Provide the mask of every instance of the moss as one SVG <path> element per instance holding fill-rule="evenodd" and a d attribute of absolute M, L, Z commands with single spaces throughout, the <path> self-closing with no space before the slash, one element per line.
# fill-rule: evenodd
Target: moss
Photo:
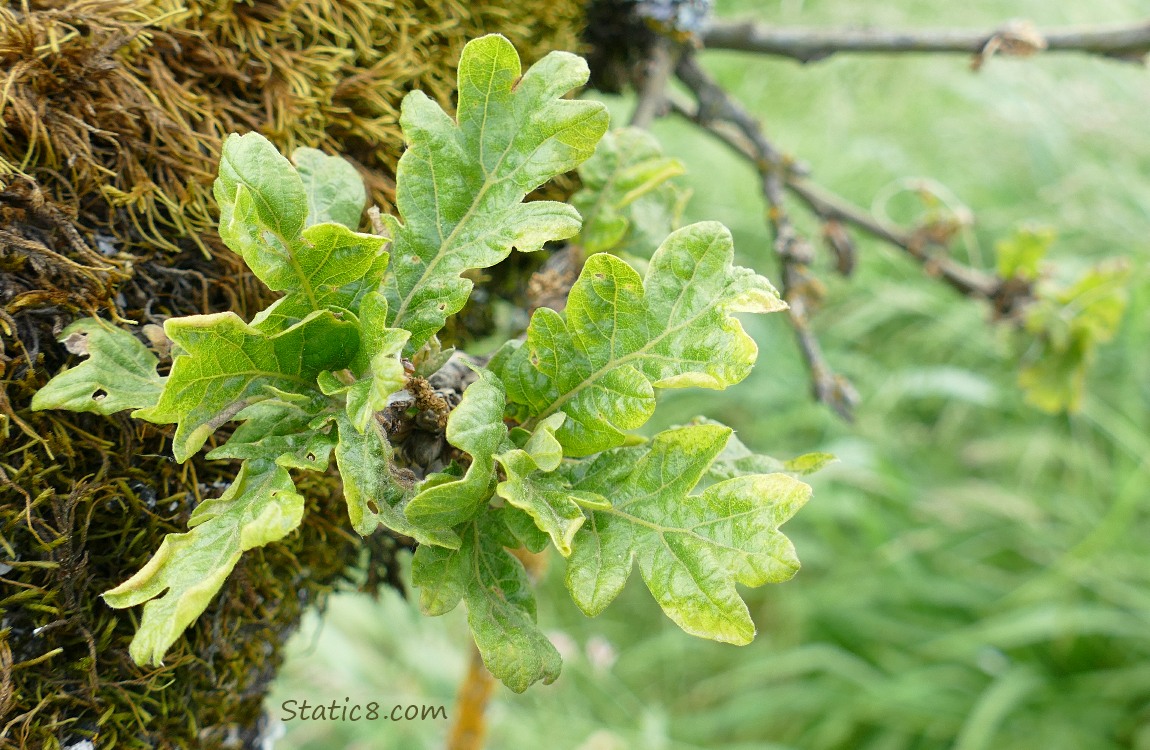
<path fill-rule="evenodd" d="M 194 503 L 221 492 L 236 468 L 227 462 L 172 463 L 166 431 L 127 418 L 28 411 L 29 398 L 68 360 L 53 335 L 78 316 L 91 314 L 140 323 L 160 323 L 168 316 L 229 310 L 249 316 L 269 301 L 269 294 L 216 239 L 210 188 L 222 136 L 231 131 L 261 130 L 285 150 L 304 144 L 347 155 L 361 168 L 375 202 L 388 209 L 401 140 L 397 123 L 400 98 L 417 86 L 450 105 L 456 57 L 467 39 L 492 30 L 509 35 L 529 62 L 552 48 L 575 49 L 582 15 L 580 0 L 446 2 L 162 0 L 30 1 L 0 8 L 0 162 L 0 609 L 0 748 L 56 748 L 86 737 L 102 748 L 252 747 L 260 731 L 263 694 L 279 663 L 280 646 L 306 607 L 322 605 L 327 593 L 361 575 L 365 553 L 374 557 L 368 589 L 392 575 L 394 543 L 380 535 L 365 543 L 350 530 L 334 476 L 304 476 L 299 483 L 310 504 L 301 530 L 283 542 L 246 555 L 212 605 L 156 670 L 139 668 L 126 655 L 139 611 L 112 611 L 97 596 L 141 567 L 168 532 L 183 530 Z"/>
<path fill-rule="evenodd" d="M 235 2 L 231 0 L 84 0 L 68 3 L 39 0 L 25 13 L 10 7 L 0 10 L 0 59 L 9 73 L 2 88 L 5 128 L 0 138 L 0 173 L 31 175 L 72 210 L 101 219 L 116 236 L 131 242 L 126 230 L 170 250 L 183 237 L 200 243 L 212 224 L 211 184 L 222 138 L 229 132 L 259 130 L 285 150 L 305 145 L 345 154 L 362 167 L 376 201 L 386 208 L 392 195 L 394 167 L 403 144 L 397 118 L 403 93 L 418 87 L 448 106 L 454 90 L 454 63 L 467 39 L 494 30 L 509 36 L 529 62 L 552 49 L 576 49 L 583 5 L 576 0 L 510 2 L 297 0 Z"/>

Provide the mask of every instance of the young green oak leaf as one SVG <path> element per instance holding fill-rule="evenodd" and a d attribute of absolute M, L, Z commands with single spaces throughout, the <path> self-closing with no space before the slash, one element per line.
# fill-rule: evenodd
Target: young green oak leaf
<path fill-rule="evenodd" d="M 1064 411 L 1073 413 L 1081 407 L 1086 384 L 1086 373 L 1097 353 L 1098 345 L 1114 338 L 1125 312 L 1128 294 L 1125 286 L 1131 270 L 1125 259 L 1117 259 L 1090 269 L 1067 289 L 1040 288 L 1037 300 L 1026 309 L 1024 330 L 1029 336 L 1019 338 L 1025 352 L 1018 377 L 1019 385 L 1025 390 L 1027 403 L 1052 413 Z"/>
<path fill-rule="evenodd" d="M 502 385 L 493 374 L 485 370 L 478 370 L 478 378 L 464 390 L 461 401 L 450 414 L 446 428 L 446 438 L 450 444 L 471 455 L 471 464 L 462 478 L 450 478 L 444 475 L 433 475 L 427 479 L 426 486 L 406 505 L 405 514 L 410 520 L 422 527 L 449 528 L 475 517 L 491 497 L 495 471 L 495 455 L 506 440 L 508 431 L 502 420 L 507 398 Z"/>
<path fill-rule="evenodd" d="M 606 133 L 594 154 L 578 170 L 584 188 L 572 197 L 571 202 L 584 218 L 578 241 L 586 253 L 606 252 L 650 243 L 643 255 L 649 254 L 673 228 L 685 194 L 667 181 L 686 172 L 681 160 L 664 156 L 657 140 L 647 131 L 636 128 L 624 128 Z"/>
<path fill-rule="evenodd" d="M 352 527 L 362 536 L 372 534 L 381 523 L 392 531 L 414 538 L 419 544 L 457 548 L 461 545 L 458 535 L 449 528 L 428 528 L 409 521 L 404 511 L 415 492 L 398 479 L 394 473 L 393 457 L 394 451 L 382 427 L 377 420 L 371 419 L 362 433 L 345 412 L 335 415 L 338 438 L 335 454 Z"/>
<path fill-rule="evenodd" d="M 224 143 L 219 172 L 212 190 L 221 210 L 219 234 L 227 245 L 242 256 L 251 270 L 271 289 L 289 293 L 253 321 L 253 326 L 276 331 L 318 309 L 355 307 L 362 295 L 379 286 L 387 263 L 385 238 L 353 231 L 363 204 L 363 185 L 352 167 L 338 158 L 297 151 L 303 175 L 261 134 L 230 135 Z M 338 192 L 349 186 L 352 192 L 347 195 Z"/>
<path fill-rule="evenodd" d="M 86 318 L 74 322 L 63 330 L 59 339 L 71 352 L 89 355 L 82 363 L 55 376 L 33 396 L 31 405 L 33 410 L 60 409 L 109 415 L 125 409 L 137 409 L 152 406 L 159 400 L 166 379 L 156 372 L 158 360 L 145 346 L 130 333 L 96 318 Z"/>
<path fill-rule="evenodd" d="M 358 431 L 363 432 L 375 413 L 386 407 L 390 395 L 405 388 L 406 374 L 400 355 L 410 334 L 404 329 L 386 328 L 387 302 L 382 293 L 373 290 L 364 297 L 358 308 L 358 322 L 360 333 L 360 346 L 349 366 L 352 382 L 344 382 L 331 372 L 321 373 L 318 380 L 319 386 L 325 395 L 344 394 L 347 414 Z"/>
<path fill-rule="evenodd" d="M 315 380 L 320 371 L 346 367 L 357 351 L 359 335 L 355 323 L 337 320 L 331 311 L 317 311 L 283 331 L 271 334 L 249 326 L 233 313 L 191 316 L 166 320 L 165 333 L 186 352 L 175 357 L 171 373 L 158 403 L 134 413 L 136 417 L 158 423 L 177 423 L 172 453 L 181 464 L 199 449 L 212 433 L 250 403 L 268 397 L 267 386 L 294 392 L 314 392 Z"/>
<path fill-rule="evenodd" d="M 301 147 L 292 152 L 292 160 L 302 181 L 307 198 L 308 214 L 305 222 L 307 226 L 330 222 L 342 225 L 354 231 L 358 228 L 367 197 L 363 179 L 355 167 L 341 157 L 327 155 L 316 149 Z"/>
<path fill-rule="evenodd" d="M 1051 229 L 1018 228 L 1013 235 L 996 243 L 995 248 L 997 272 L 1001 279 L 1018 279 L 1031 282 L 1038 281 L 1042 271 L 1042 263 L 1055 239 L 1055 234 Z"/>
<path fill-rule="evenodd" d="M 660 433 L 621 481 L 616 473 L 588 471 L 574 489 L 609 494 L 613 506 L 594 511 L 576 535 L 567 566 L 566 584 L 575 602 L 589 617 L 599 614 L 620 593 L 637 559 L 643 580 L 665 613 L 687 633 L 728 643 L 745 644 L 752 640 L 756 630 L 735 583 L 753 586 L 790 579 L 800 566 L 792 545 L 777 529 L 809 499 L 809 486 L 785 474 L 743 476 L 708 486 L 700 495 L 689 494 L 724 447 L 731 433 L 729 428 L 708 424 L 678 428 Z M 592 463 L 618 463 L 637 449 L 624 449 L 626 456 L 606 456 Z"/>
<path fill-rule="evenodd" d="M 490 363 L 507 387 L 508 397 L 536 422 L 562 410 L 568 417 L 556 434 L 567 456 L 584 456 L 624 444 L 624 430 L 639 428 L 652 415 L 655 405 L 654 388 L 699 387 L 721 389 L 745 379 L 757 357 L 757 347 L 731 312 L 775 312 L 786 307 L 769 281 L 750 270 L 733 266 L 733 243 L 729 231 L 720 223 L 703 221 L 672 233 L 653 255 L 644 279 L 622 260 L 606 254 L 590 256 L 570 292 L 564 316 L 544 307 L 533 313 L 525 344 L 512 343 Z"/>
<path fill-rule="evenodd" d="M 488 670 L 516 693 L 541 680 L 548 685 L 558 677 L 562 661 L 556 649 L 536 625 L 536 606 L 528 577 L 521 563 L 504 546 L 514 544 L 498 521 L 499 510 L 490 511 L 463 526 L 461 546 L 456 550 L 422 545 L 417 549 L 412 562 L 412 583 L 420 589 L 420 608 L 426 615 L 437 616 L 453 610 L 462 598 L 468 609 L 468 620 L 477 646 Z"/>
<path fill-rule="evenodd" d="M 601 494 L 573 490 L 562 476 L 552 474 L 560 465 L 562 458 L 562 448 L 554 434 L 565 418 L 564 413 L 556 413 L 542 421 L 523 446 L 506 450 L 495 457 L 505 471 L 507 479 L 497 485 L 496 492 L 514 507 L 526 512 L 540 530 L 546 533 L 563 556 L 570 556 L 572 540 L 586 518 L 582 508 L 604 509 L 611 505 Z M 521 525 L 512 520 L 508 527 L 529 546 L 533 546 L 533 535 L 524 531 Z"/>
<path fill-rule="evenodd" d="M 412 331 L 406 352 L 416 352 L 466 301 L 473 283 L 459 276 L 464 270 L 490 267 L 505 258 L 513 247 L 523 252 L 537 251 L 547 241 L 569 238 L 578 232 L 581 218 L 573 207 L 550 201 L 522 202 L 527 193 L 556 176 L 568 172 L 590 156 L 608 124 L 608 113 L 601 103 L 561 99 L 564 94 L 586 82 L 589 72 L 582 58 L 563 52 L 551 52 L 521 76 L 521 63 L 513 45 L 501 36 L 489 35 L 466 44 L 458 68 L 458 109 L 455 121 L 421 91 L 413 91 L 404 98 L 400 123 L 409 145 L 397 167 L 397 203 L 403 223 L 388 216 L 394 238 L 391 268 L 385 285 L 393 316 L 391 325 Z"/>
<path fill-rule="evenodd" d="M 102 594 L 105 601 L 114 608 L 126 608 L 146 602 L 140 624 L 129 648 L 130 655 L 137 664 L 160 665 L 164 654 L 180 635 L 206 608 L 245 551 L 282 539 L 300 524 L 305 500 L 296 491 L 288 472 L 268 460 L 245 461 L 234 482 L 221 497 L 203 502 L 194 511 L 189 521 L 190 532 L 167 535 L 150 561 L 126 582 Z"/>
<path fill-rule="evenodd" d="M 211 460 L 219 459 L 270 460 L 283 467 L 325 471 L 329 465 L 331 453 L 336 443 L 336 435 L 333 429 L 314 429 L 310 426 L 318 412 L 306 398 L 304 403 L 293 403 L 277 399 L 255 402 L 238 413 L 234 419 L 242 422 L 225 444 L 210 451 L 205 457 Z"/>

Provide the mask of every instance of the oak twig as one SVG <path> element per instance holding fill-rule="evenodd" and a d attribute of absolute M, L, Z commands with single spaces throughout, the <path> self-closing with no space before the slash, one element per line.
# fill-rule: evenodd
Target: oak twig
<path fill-rule="evenodd" d="M 920 53 L 963 53 L 976 55 L 980 59 L 995 53 L 1024 57 L 1041 51 L 1076 52 L 1129 61 L 1142 61 L 1150 51 L 1150 19 L 1134 23 L 1054 28 L 1042 30 L 1025 21 L 1011 21 L 993 30 L 924 29 L 892 30 L 807 28 L 779 27 L 753 22 L 714 22 L 701 33 L 701 40 L 706 48 L 742 51 L 785 57 L 804 63 L 816 62 L 840 53 L 872 53 L 895 54 Z"/>
<path fill-rule="evenodd" d="M 792 164 L 767 139 L 755 119 L 701 68 L 693 55 L 687 54 L 680 60 L 676 70 L 677 76 L 693 93 L 698 101 L 698 110 L 693 114 L 673 105 L 675 109 L 736 148 L 754 164 L 759 173 L 763 193 L 768 205 L 767 218 L 774 235 L 774 249 L 782 263 L 782 293 L 789 306 L 788 315 L 801 351 L 810 371 L 815 398 L 830 406 L 845 419 L 850 419 L 858 397 L 852 385 L 831 368 L 810 325 L 809 312 L 818 302 L 821 286 L 809 271 L 814 252 L 805 238 L 794 228 L 785 206 L 786 180 Z M 717 122 L 726 122 L 738 132 L 737 139 L 724 136 Z"/>
<path fill-rule="evenodd" d="M 649 58 L 646 63 L 646 70 L 638 91 L 638 100 L 630 122 L 632 127 L 648 128 L 653 121 L 666 112 L 666 88 L 680 51 L 679 46 L 666 37 L 659 37 L 652 46 Z"/>
<path fill-rule="evenodd" d="M 811 375 L 815 396 L 847 419 L 858 396 L 849 382 L 833 372 L 809 323 L 809 314 L 820 302 L 822 287 L 809 268 L 814 256 L 810 244 L 794 227 L 784 205 L 787 193 L 795 197 L 822 222 L 829 243 L 838 255 L 839 267 L 849 270 L 854 260 L 840 257 L 847 245 L 854 246 L 844 228 L 850 227 L 904 250 L 922 265 L 928 274 L 939 278 L 963 295 L 990 302 L 998 318 L 1012 316 L 1033 294 L 1030 284 L 1009 283 L 990 273 L 964 265 L 947 255 L 947 246 L 955 227 L 942 223 L 929 223 L 910 229 L 885 224 L 854 204 L 809 180 L 804 169 L 770 142 L 757 120 L 700 66 L 694 55 L 688 54 L 679 61 L 675 73 L 699 101 L 696 110 L 671 101 L 672 111 L 691 120 L 749 161 L 759 172 L 762 190 L 768 206 L 768 219 L 774 238 L 774 250 L 782 262 L 782 293 L 790 306 L 789 318 Z"/>
<path fill-rule="evenodd" d="M 929 226 L 910 231 L 881 224 L 867 212 L 839 196 L 801 176 L 791 176 L 787 181 L 787 187 L 814 213 L 822 220 L 837 220 L 902 249 L 922 263 L 929 273 L 941 278 L 958 291 L 967 296 L 994 301 L 1001 291 L 1001 280 L 991 274 L 966 266 L 938 251 L 946 248 L 930 236 Z"/>
<path fill-rule="evenodd" d="M 496 684 L 495 679 L 486 668 L 478 650 L 472 643 L 467 673 L 460 686 L 456 700 L 456 714 L 445 747 L 449 750 L 481 750 L 485 745 L 487 731 L 486 710 Z"/>
<path fill-rule="evenodd" d="M 757 121 L 692 60 L 690 65 L 680 65 L 680 79 L 693 91 L 702 90 L 706 92 L 700 100 L 700 111 L 692 113 L 677 106 L 672 108 L 679 114 L 698 123 L 753 164 L 761 166 L 764 161 L 782 175 L 777 179 L 822 221 L 845 224 L 903 250 L 922 264 L 930 274 L 939 277 L 962 294 L 992 302 L 1001 316 L 1016 308 L 1021 290 L 1013 289 L 1010 300 L 1003 296 L 1009 291 L 998 276 L 964 265 L 944 254 L 945 244 L 934 234 L 930 225 L 908 230 L 881 223 L 862 208 L 811 181 L 805 173 L 805 169 L 784 155 L 766 139 Z M 716 100 L 720 102 L 714 113 L 705 113 L 706 100 Z M 734 132 L 715 122 L 716 114 L 734 128 Z"/>

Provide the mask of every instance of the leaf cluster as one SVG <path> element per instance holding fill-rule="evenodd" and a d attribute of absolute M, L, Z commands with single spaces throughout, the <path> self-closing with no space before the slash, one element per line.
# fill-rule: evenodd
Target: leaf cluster
<path fill-rule="evenodd" d="M 748 376 L 758 352 L 734 313 L 769 313 L 785 307 L 767 279 L 736 265 L 730 232 L 712 221 L 674 229 L 683 198 L 666 180 L 683 170 L 645 134 L 621 130 L 589 161 L 609 122 L 602 104 L 563 98 L 587 80 L 587 65 L 575 55 L 553 52 L 523 74 L 517 54 L 504 38 L 490 35 L 467 44 L 460 61 L 458 110 L 454 118 L 418 90 L 404 100 L 401 123 L 408 146 L 397 170 L 397 216 L 383 216 L 386 236 L 357 232 L 366 199 L 362 181 L 349 162 L 302 148 L 289 161 L 259 134 L 233 135 L 225 143 L 214 194 L 220 208 L 220 237 L 280 299 L 248 322 L 231 312 L 166 320 L 172 360 L 169 374 L 159 375 L 159 359 L 131 334 L 96 319 L 78 321 L 63 336 L 88 359 L 57 376 L 37 394 L 34 406 L 111 413 L 130 408 L 135 418 L 171 426 L 173 455 L 183 463 L 211 442 L 207 458 L 239 461 L 235 480 L 222 495 L 196 507 L 186 533 L 168 535 L 149 564 L 103 596 L 111 607 L 145 606 L 130 653 L 139 664 L 158 664 L 175 639 L 202 613 L 245 551 L 281 539 L 299 525 L 304 505 L 292 472 L 339 470 L 351 525 L 362 536 L 384 528 L 418 542 L 411 573 L 423 612 L 437 616 L 465 601 L 477 645 L 491 671 L 515 691 L 558 676 L 560 656 L 538 627 L 530 577 L 513 550 L 555 548 L 566 560 L 566 583 L 576 604 L 590 616 L 601 612 L 621 590 L 637 560 L 642 578 L 668 616 L 690 633 L 731 643 L 749 643 L 755 627 L 735 587 L 787 580 L 799 567 L 795 551 L 778 529 L 807 499 L 810 489 L 794 477 L 823 458 L 788 467 L 748 453 L 721 424 L 700 423 L 665 431 L 648 442 L 632 434 L 652 416 L 660 388 L 724 388 Z M 400 394 L 415 387 L 417 361 L 426 371 L 445 361 L 435 335 L 466 302 L 473 283 L 463 274 L 570 237 L 590 253 L 563 311 L 536 309 L 524 338 L 508 342 L 476 376 L 446 420 L 445 437 L 460 458 L 438 472 L 406 462 L 383 414 Z M 523 199 L 539 185 L 582 164 L 586 189 L 570 204 Z M 649 258 L 640 273 L 619 255 Z M 223 441 L 215 433 L 230 421 L 239 424 Z"/>
<path fill-rule="evenodd" d="M 1097 346 L 1114 338 L 1127 306 L 1130 267 L 1124 260 L 1112 260 L 1089 269 L 1069 283 L 1059 284 L 1047 278 L 1043 262 L 1056 237 L 1051 230 L 1023 229 L 996 245 L 999 276 L 1009 280 L 1016 279 L 1035 285 L 1035 300 L 1024 309 L 1021 329 L 1016 338 L 1021 360 L 1018 381 L 1029 403 L 1047 412 L 1078 411 L 1085 391 L 1086 373 L 1096 357 Z"/>

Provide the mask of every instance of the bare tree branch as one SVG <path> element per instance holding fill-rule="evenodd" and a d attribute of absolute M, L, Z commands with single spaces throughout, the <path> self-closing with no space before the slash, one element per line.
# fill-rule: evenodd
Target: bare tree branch
<path fill-rule="evenodd" d="M 701 39 L 706 48 L 744 51 L 786 57 L 805 63 L 819 61 L 838 53 L 963 53 L 977 55 L 979 60 L 994 53 L 1023 56 L 1043 51 L 1079 52 L 1132 61 L 1142 61 L 1150 51 L 1150 19 L 1136 23 L 1096 26 L 1065 27 L 1042 30 L 1025 21 L 1011 21 L 994 30 L 920 29 L 898 31 L 857 29 L 796 28 L 778 27 L 752 22 L 715 22 L 702 32 Z"/>
<path fill-rule="evenodd" d="M 967 296 L 995 301 L 1002 290 L 1001 280 L 993 275 L 964 265 L 945 255 L 945 246 L 931 235 L 931 225 L 911 231 L 885 226 L 864 210 L 804 177 L 793 175 L 787 180 L 787 186 L 811 211 L 824 220 L 837 220 L 902 249 L 921 262 L 930 274 L 941 278 L 958 291 Z"/>
<path fill-rule="evenodd" d="M 822 221 L 837 221 L 902 249 L 923 264 L 929 274 L 939 277 L 962 294 L 994 303 L 998 314 L 1003 315 L 1015 309 L 1020 300 L 1017 296 L 1022 291 L 1010 286 L 1011 299 L 1003 297 L 1009 291 L 997 276 L 962 264 L 945 254 L 945 228 L 930 224 L 913 229 L 893 227 L 881 223 L 865 210 L 813 182 L 804 174 L 804 170 L 783 154 L 766 138 L 754 117 L 732 98 L 692 58 L 683 60 L 678 69 L 679 78 L 699 97 L 700 111 L 693 113 L 676 106 L 675 111 L 699 124 L 754 165 L 767 164 L 786 188 Z"/>
<path fill-rule="evenodd" d="M 851 419 L 858 396 L 852 385 L 832 370 L 809 323 L 809 310 L 818 303 L 821 285 L 809 270 L 814 255 L 810 244 L 793 226 L 785 206 L 786 177 L 791 167 L 781 153 L 768 141 L 754 118 L 699 66 L 694 56 L 688 52 L 678 63 L 676 73 L 695 95 L 699 103 L 697 111 L 692 114 L 679 107 L 674 108 L 741 151 L 756 167 L 760 175 L 762 190 L 768 205 L 767 217 L 774 236 L 774 249 L 782 264 L 782 293 L 789 306 L 788 315 L 800 349 L 810 371 L 815 398 L 830 406 L 845 419 Z M 724 121 L 735 128 L 741 141 L 728 140 L 716 126 L 719 121 Z"/>
<path fill-rule="evenodd" d="M 964 265 L 948 255 L 948 244 L 959 225 L 947 221 L 931 222 L 909 229 L 885 224 L 854 204 L 809 180 L 805 170 L 769 141 L 757 119 L 730 95 L 699 64 L 692 52 L 679 59 L 675 74 L 697 99 L 697 109 L 670 101 L 671 111 L 693 121 L 756 167 L 768 207 L 767 216 L 774 238 L 774 249 L 782 263 L 782 293 L 790 306 L 789 318 L 809 369 L 815 396 L 848 420 L 857 396 L 851 384 L 832 370 L 809 323 L 809 314 L 820 302 L 822 286 L 810 271 L 814 253 L 809 242 L 793 226 L 785 206 L 786 193 L 793 195 L 821 221 L 830 246 L 853 245 L 843 227 L 850 227 L 904 250 L 921 264 L 928 274 L 939 278 L 964 295 L 990 302 L 998 318 L 1010 317 L 1034 296 L 1032 286 Z"/>
<path fill-rule="evenodd" d="M 666 113 L 666 88 L 680 53 L 679 47 L 666 37 L 659 37 L 651 48 L 642 82 L 638 90 L 638 100 L 630 122 L 632 127 L 649 128 L 654 120 Z"/>

